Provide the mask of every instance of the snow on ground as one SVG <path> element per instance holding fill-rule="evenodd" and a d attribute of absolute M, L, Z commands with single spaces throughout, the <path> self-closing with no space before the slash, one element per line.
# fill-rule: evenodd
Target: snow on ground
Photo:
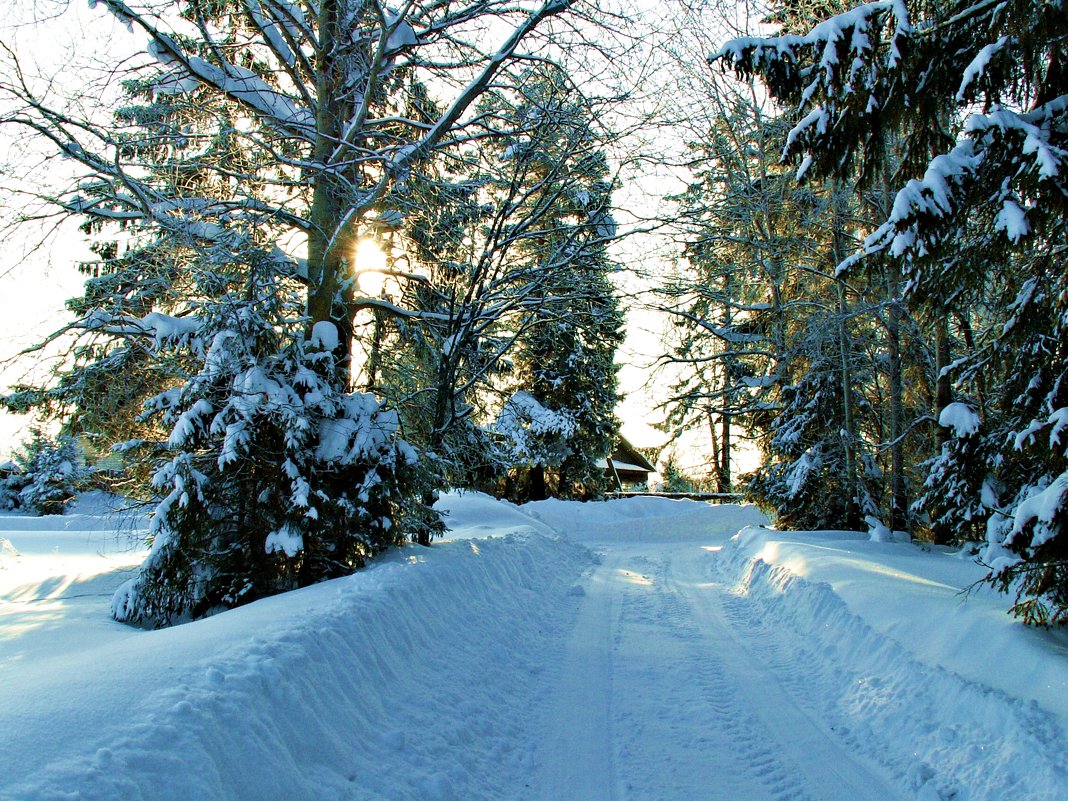
<path fill-rule="evenodd" d="M 109 596 L 142 556 L 131 535 L 144 521 L 105 515 L 101 496 L 60 518 L 0 517 L 0 614 L 0 799 L 263 801 L 411 799 L 824 801 L 1064 801 L 1068 796 L 1062 749 L 1068 725 L 1068 641 L 1062 633 L 1025 630 L 1005 615 L 1006 599 L 985 591 L 961 594 L 982 572 L 966 558 L 905 543 L 872 543 L 862 534 L 773 532 L 753 508 L 648 498 L 584 504 L 547 501 L 518 507 L 472 493 L 443 498 L 451 535 L 431 548 L 399 548 L 360 573 L 172 629 L 147 632 L 108 621 Z"/>

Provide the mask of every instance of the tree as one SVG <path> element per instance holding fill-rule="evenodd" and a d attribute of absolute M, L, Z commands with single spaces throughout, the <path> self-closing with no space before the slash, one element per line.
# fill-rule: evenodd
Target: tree
<path fill-rule="evenodd" d="M 981 442 L 971 452 L 989 454 L 989 473 L 981 483 L 968 475 L 979 455 L 933 462 L 940 480 L 971 488 L 969 502 L 986 521 L 986 562 L 992 567 L 988 580 L 1018 595 L 1014 610 L 1028 622 L 1059 622 L 1068 614 L 1068 564 L 1062 502 L 1068 479 L 1062 437 L 1065 391 L 1064 273 L 1068 96 L 1064 94 L 1068 12 L 1059 2 L 963 2 L 914 6 L 893 2 L 872 2 L 820 24 L 806 34 L 769 40 L 735 40 L 716 55 L 743 73 L 762 75 L 772 93 L 805 113 L 789 137 L 785 153 L 813 175 L 841 174 L 853 167 L 868 181 L 887 167 L 885 144 L 891 134 L 900 140 L 905 155 L 896 175 L 900 188 L 884 223 L 868 236 L 860 253 L 842 263 L 840 270 L 854 270 L 859 260 L 886 260 L 898 264 L 912 302 L 936 315 L 957 316 L 976 295 L 998 299 L 986 305 L 991 315 L 974 350 L 950 365 L 960 391 L 990 395 L 982 409 Z"/>
<path fill-rule="evenodd" d="M 664 293 L 664 309 L 674 317 L 672 349 L 660 362 L 679 376 L 667 402 L 667 425 L 677 432 L 703 426 L 710 428 L 714 468 L 722 491 L 729 491 L 731 428 L 746 430 L 760 446 L 763 465 L 742 483 L 750 497 L 775 514 L 779 522 L 796 526 L 856 528 L 878 501 L 873 411 L 863 392 L 875 373 L 870 319 L 876 308 L 862 285 L 847 283 L 833 274 L 850 229 L 862 224 L 860 209 L 840 186 L 799 187 L 776 159 L 788 129 L 787 119 L 756 96 L 751 86 L 720 81 L 701 84 L 702 102 L 710 107 L 704 129 L 696 131 L 690 147 L 693 178 L 686 191 L 676 196 L 684 260 Z"/>
<path fill-rule="evenodd" d="M 14 463 L 18 470 L 5 478 L 3 490 L 12 508 L 28 508 L 40 515 L 63 514 L 67 505 L 86 484 L 88 476 L 80 450 L 73 438 L 62 436 L 54 440 L 41 429 L 34 427 L 30 433 L 30 439 L 14 454 Z"/>
<path fill-rule="evenodd" d="M 603 472 L 594 464 L 610 450 L 614 441 L 615 369 L 611 359 L 619 339 L 620 316 L 609 274 L 615 267 L 606 254 L 617 234 L 610 208 L 612 187 L 604 150 L 619 134 L 596 122 L 595 110 L 612 105 L 613 99 L 588 97 L 558 65 L 540 64 L 499 83 L 479 102 L 478 111 L 499 133 L 479 147 L 463 150 L 461 159 L 443 163 L 430 179 L 413 187 L 403 214 L 411 224 L 388 234 L 392 265 L 386 271 L 405 307 L 420 310 L 419 320 L 402 320 L 382 331 L 396 357 L 387 363 L 371 358 L 381 387 L 401 411 L 410 436 L 436 454 L 449 482 L 492 489 L 502 483 L 515 442 L 500 450 L 484 427 L 501 412 L 500 396 L 521 390 L 578 421 L 562 483 L 554 478 L 554 492 L 596 493 Z"/>
<path fill-rule="evenodd" d="M 154 475 L 153 482 L 162 497 L 152 520 L 153 548 L 138 575 L 117 592 L 113 607 L 117 619 L 161 624 L 244 603 L 276 592 L 343 575 L 383 549 L 433 523 L 429 510 L 420 510 L 417 453 L 397 437 L 397 418 L 370 395 L 341 392 L 333 381 L 337 331 L 329 321 L 317 323 L 308 341 L 293 330 L 304 326 L 299 293 L 277 282 L 269 267 L 262 276 L 253 264 L 250 277 L 219 297 L 199 304 L 196 323 L 158 315 L 153 322 L 160 348 L 190 348 L 203 353 L 200 371 L 181 385 L 150 400 L 145 415 L 158 417 L 171 433 L 167 444 L 172 456 Z"/>
<path fill-rule="evenodd" d="M 130 102 L 104 124 L 50 104 L 14 61 L 2 89 L 10 108 L 0 122 L 37 132 L 83 172 L 71 188 L 48 197 L 63 214 L 80 216 L 91 232 L 109 231 L 115 245 L 105 242 L 71 332 L 81 337 L 80 364 L 52 391 L 19 393 L 11 405 L 48 401 L 57 409 L 77 408 L 86 425 L 99 418 L 101 365 L 124 369 L 145 358 L 152 377 L 132 382 L 126 408 L 148 399 L 143 422 L 155 422 L 166 439 L 164 462 L 153 479 L 164 497 L 157 511 L 154 551 L 134 587 L 116 598 L 116 615 L 158 623 L 350 570 L 381 546 L 411 536 L 427 543 L 434 528 L 424 494 L 405 491 L 411 452 L 378 404 L 350 391 L 356 314 L 366 307 L 409 320 L 422 314 L 360 293 L 353 278 L 355 243 L 393 217 L 413 183 L 435 160 L 493 133 L 475 109 L 477 99 L 534 49 L 553 55 L 534 36 L 555 17 L 570 16 L 574 25 L 595 11 L 574 0 L 550 0 L 541 4 L 409 2 L 397 13 L 376 0 L 328 0 L 300 5 L 272 0 L 194 1 L 161 6 L 102 0 L 107 10 L 148 38 L 148 59 L 136 64 L 125 84 Z M 496 51 L 486 52 L 478 42 L 510 23 L 512 31 Z M 435 106 L 425 102 L 428 81 L 453 95 Z M 249 503 L 266 503 L 269 530 L 246 511 Z M 353 440 L 352 449 L 328 446 L 343 429 Z"/>
<path fill-rule="evenodd" d="M 605 143 L 588 109 L 575 101 L 573 88 L 564 75 L 531 73 L 520 102 L 500 110 L 506 118 L 531 121 L 521 135 L 503 141 L 508 158 L 533 186 L 545 187 L 539 194 L 523 197 L 545 235 L 517 240 L 516 256 L 546 275 L 542 302 L 533 309 L 518 337 L 511 383 L 544 407 L 573 421 L 565 449 L 556 460 L 533 462 L 518 483 L 527 485 L 520 493 L 539 500 L 549 492 L 558 497 L 583 499 L 602 496 L 608 483 L 601 462 L 610 455 L 618 439 L 618 421 L 613 413 L 618 400 L 615 353 L 622 340 L 623 319 L 610 277 L 617 267 L 608 255 L 608 245 L 618 233 L 611 211 L 612 182 L 603 148 Z"/>

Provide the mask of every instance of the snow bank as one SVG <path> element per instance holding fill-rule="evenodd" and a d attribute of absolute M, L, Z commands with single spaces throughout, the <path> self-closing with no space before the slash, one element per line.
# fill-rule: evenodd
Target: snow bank
<path fill-rule="evenodd" d="M 579 504 L 554 499 L 529 503 L 519 507 L 527 514 L 579 542 L 625 542 L 668 537 L 679 538 L 706 539 L 711 536 L 731 535 L 746 526 L 767 524 L 767 517 L 752 505 L 714 504 L 649 496 L 636 496 L 630 498 Z"/>
<path fill-rule="evenodd" d="M 733 617 L 751 635 L 755 648 L 779 671 L 781 680 L 857 750 L 909 779 L 918 799 L 983 801 L 1068 799 L 1068 775 L 1061 759 L 1068 716 L 1068 638 L 1061 633 L 1028 630 L 1005 616 L 1005 599 L 983 588 L 962 594 L 985 571 L 948 551 L 925 551 L 913 545 L 869 542 L 864 534 L 827 532 L 795 533 L 749 528 L 730 541 L 711 562 L 715 576 L 734 587 Z"/>
<path fill-rule="evenodd" d="M 527 742 L 551 668 L 579 599 L 569 593 L 590 560 L 588 551 L 559 538 L 532 533 L 537 524 L 519 515 L 492 538 L 453 540 L 429 548 L 401 548 L 353 576 L 268 599 L 200 622 L 149 633 L 117 625 L 98 646 L 38 659 L 31 670 L 0 667 L 0 751 L 4 756 L 0 795 L 4 801 L 45 799 L 189 801 L 375 799 L 498 799 L 511 796 L 529 771 L 535 744 Z M 453 499 L 454 522 L 469 534 L 478 527 Z M 566 624 L 559 630 L 543 624 L 562 615 Z"/>
<path fill-rule="evenodd" d="M 1006 599 L 985 587 L 963 594 L 985 572 L 965 556 L 904 543 L 872 542 L 862 532 L 779 532 L 756 526 L 764 520 L 755 508 L 648 497 L 585 504 L 550 501 L 514 506 L 475 492 L 442 497 L 450 537 L 431 548 L 398 548 L 356 575 L 261 601 L 199 622 L 153 633 L 124 626 L 107 618 L 111 592 L 145 552 L 129 545 L 136 517 L 118 535 L 90 512 L 107 512 L 105 498 L 90 499 L 64 518 L 0 517 L 0 801 L 277 801 L 505 799 L 563 796 L 537 790 L 545 755 L 576 760 L 572 770 L 594 770 L 567 738 L 554 743 L 572 700 L 582 714 L 619 692 L 618 727 L 586 732 L 592 750 L 603 749 L 608 777 L 613 743 L 631 749 L 634 776 L 680 768 L 703 792 L 720 779 L 708 765 L 733 764 L 776 797 L 807 798 L 791 775 L 767 767 L 842 750 L 875 764 L 915 801 L 1068 801 L 1063 745 L 1068 727 L 1068 633 L 1027 630 L 1005 614 Z M 762 726 L 801 715 L 835 747 L 810 750 L 802 730 L 769 737 Z M 801 712 L 783 719 L 778 708 L 754 709 L 759 688 L 772 687 Z M 720 651 L 743 656 L 726 674 L 715 669 Z M 755 668 L 762 681 L 739 687 Z M 677 800 L 697 794 L 645 795 Z M 726 753 L 704 755 L 711 742 Z M 611 720 L 602 707 L 590 719 Z M 777 762 L 776 746 L 792 752 Z"/>

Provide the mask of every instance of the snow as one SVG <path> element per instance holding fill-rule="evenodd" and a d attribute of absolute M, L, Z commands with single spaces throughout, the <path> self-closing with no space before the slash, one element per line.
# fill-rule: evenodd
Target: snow
<path fill-rule="evenodd" d="M 963 102 L 970 85 L 984 74 L 993 56 L 1011 42 L 1008 36 L 1002 36 L 998 41 L 984 46 L 965 70 L 955 99 L 959 102 Z"/>
<path fill-rule="evenodd" d="M 313 325 L 311 337 L 311 343 L 313 347 L 329 352 L 333 352 L 338 348 L 339 336 L 336 326 L 331 321 L 319 321 Z"/>
<path fill-rule="evenodd" d="M 1038 548 L 1057 535 L 1057 529 L 1052 524 L 1063 508 L 1063 498 L 1068 489 L 1068 473 L 1063 473 L 1047 486 L 1035 491 L 1019 503 L 1015 512 L 1012 529 L 1004 544 L 1008 545 L 1014 540 L 1015 536 L 1023 531 L 1029 523 L 1035 522 L 1035 526 L 1030 545 L 1033 548 Z"/>
<path fill-rule="evenodd" d="M 978 430 L 981 422 L 979 416 L 971 406 L 960 402 L 952 402 L 942 409 L 939 415 L 938 424 L 945 428 L 952 428 L 956 437 L 962 439 L 975 434 Z"/>
<path fill-rule="evenodd" d="M 299 531 L 294 531 L 288 524 L 282 528 L 272 532 L 266 537 L 265 548 L 267 553 L 284 552 L 289 559 L 297 556 L 304 548 L 303 538 Z M 307 506 L 306 496 L 303 503 L 295 503 L 299 506 Z"/>
<path fill-rule="evenodd" d="M 1006 198 L 1003 202 L 994 224 L 995 230 L 1004 231 L 1007 238 L 1014 243 L 1017 243 L 1030 232 L 1030 225 L 1027 219 L 1025 211 L 1012 198 Z"/>
<path fill-rule="evenodd" d="M 418 38 L 413 28 L 407 21 L 387 9 L 384 14 L 388 32 L 388 40 L 386 44 L 386 52 L 393 52 L 418 44 Z"/>
<path fill-rule="evenodd" d="M 397 548 L 358 573 L 167 630 L 145 632 L 108 619 L 109 596 L 145 555 L 134 536 L 146 523 L 102 494 L 83 499 L 67 517 L 0 516 L 0 683 L 0 799 L 6 801 L 136 799 L 256 800 L 389 799 L 645 800 L 730 799 L 737 801 L 1061 801 L 1068 798 L 1062 746 L 1068 723 L 1068 641 L 1063 632 L 1027 630 L 1005 614 L 1007 600 L 984 587 L 966 592 L 985 570 L 952 550 L 872 540 L 862 532 L 775 532 L 753 507 L 640 497 L 586 504 L 553 500 L 518 506 L 469 492 L 440 500 L 451 533 L 431 548 Z"/>

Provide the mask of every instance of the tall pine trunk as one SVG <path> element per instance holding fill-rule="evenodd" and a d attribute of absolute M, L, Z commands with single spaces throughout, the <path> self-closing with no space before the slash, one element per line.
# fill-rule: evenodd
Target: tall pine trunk
<path fill-rule="evenodd" d="M 353 282 L 344 280 L 354 274 L 350 268 L 355 257 L 356 227 L 348 193 L 351 176 L 338 175 L 330 166 L 339 150 L 345 122 L 353 112 L 352 104 L 345 97 L 344 85 L 347 78 L 344 54 L 347 50 L 346 33 L 342 19 L 343 9 L 337 0 L 323 0 L 319 8 L 319 39 L 316 56 L 316 98 L 318 103 L 313 163 L 320 165 L 312 179 L 312 200 L 309 216 L 310 228 L 308 236 L 308 303 L 309 329 L 317 323 L 327 321 L 334 323 L 338 333 L 335 376 L 339 386 L 345 387 L 349 384 L 352 344 L 355 336 L 354 291 Z"/>
<path fill-rule="evenodd" d="M 937 316 L 935 323 L 936 345 L 936 379 L 935 410 L 936 452 L 941 452 L 942 448 L 950 439 L 950 429 L 937 424 L 942 412 L 952 401 L 952 386 L 948 368 L 952 357 L 948 315 L 942 314 Z M 936 544 L 950 544 L 955 538 L 954 532 L 945 523 L 936 523 L 932 528 L 932 538 Z"/>
<path fill-rule="evenodd" d="M 889 357 L 891 463 L 891 493 L 890 528 L 894 531 L 905 531 L 908 527 L 908 508 L 907 485 L 904 472 L 904 433 L 903 370 L 901 350 L 901 325 L 903 317 L 902 303 L 899 294 L 900 281 L 895 269 L 891 269 L 890 282 L 891 297 L 887 330 Z"/>
<path fill-rule="evenodd" d="M 835 281 L 838 323 L 839 367 L 840 374 L 842 413 L 843 483 L 848 494 L 844 524 L 845 528 L 856 529 L 860 527 L 862 517 L 860 504 L 862 495 L 857 466 L 855 422 L 853 404 L 853 380 L 851 354 L 852 346 L 848 323 L 850 313 L 844 280 L 840 277 Z M 832 247 L 835 266 L 846 257 L 844 196 L 840 187 L 836 186 L 832 220 Z"/>

